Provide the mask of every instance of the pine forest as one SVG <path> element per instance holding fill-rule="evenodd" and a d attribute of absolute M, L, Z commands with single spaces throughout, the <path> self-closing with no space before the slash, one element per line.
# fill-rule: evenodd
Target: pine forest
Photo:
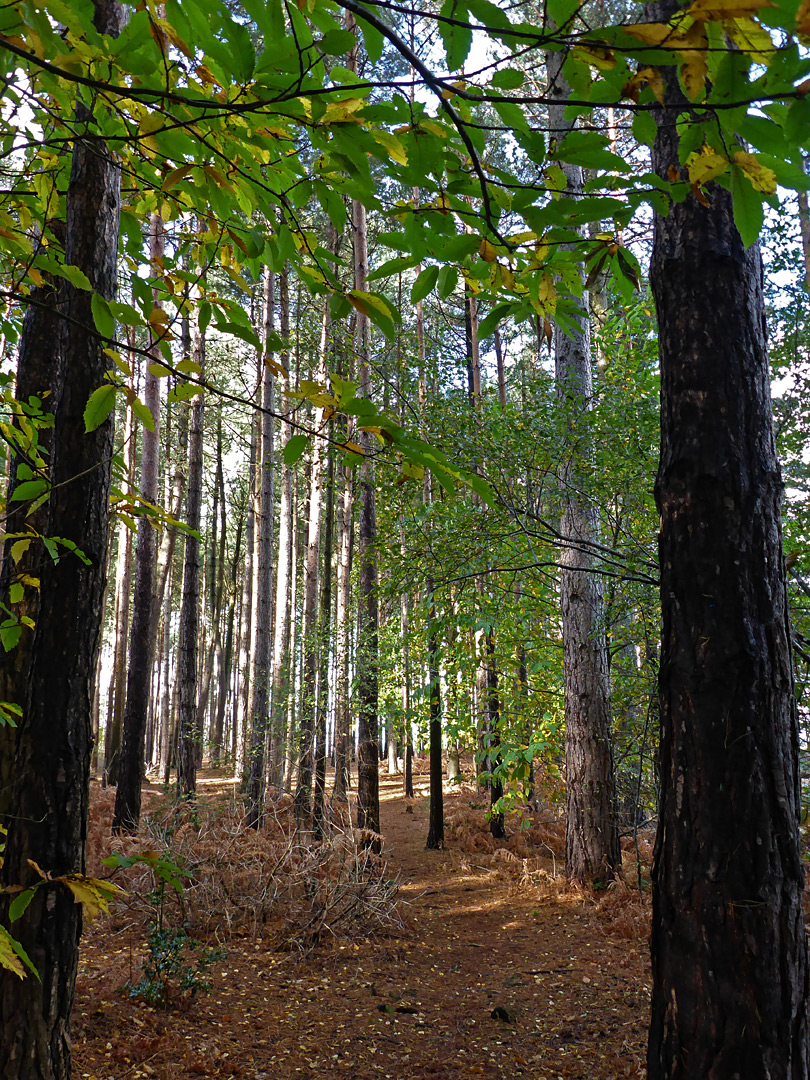
<path fill-rule="evenodd" d="M 8 0 L 0 19 L 0 1080 L 191 1080 L 195 1077 L 452 1080 L 810 1080 L 810 981 L 804 888 L 810 832 L 810 0 L 274 0 Z"/>

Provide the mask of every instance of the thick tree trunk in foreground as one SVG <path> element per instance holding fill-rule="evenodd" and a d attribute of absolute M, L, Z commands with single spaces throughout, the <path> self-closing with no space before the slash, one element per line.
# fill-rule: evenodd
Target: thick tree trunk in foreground
<path fill-rule="evenodd" d="M 48 533 L 75 542 L 89 562 L 67 554 L 57 563 L 42 561 L 39 617 L 30 644 L 30 662 L 17 740 L 11 815 L 1 883 L 29 886 L 40 881 L 28 860 L 56 876 L 84 871 L 87 824 L 94 678 L 100 640 L 106 568 L 110 465 L 113 431 L 111 419 L 86 435 L 83 414 L 91 393 L 103 383 L 109 362 L 93 329 L 91 294 L 65 286 L 67 320 L 61 343 L 67 378 L 56 415 L 52 459 L 53 491 L 49 502 Z M 40 887 L 23 916 L 14 923 L 14 933 L 38 970 L 41 982 L 30 976 L 23 980 L 0 968 L 0 1075 L 5 1080 L 70 1080 L 70 1023 L 83 912 L 66 887 L 56 883 Z M 82 269 L 98 292 L 109 300 L 115 297 L 120 199 L 120 170 L 97 139 L 85 145 L 77 135 L 66 202 L 65 261 Z M 95 6 L 96 28 L 115 36 L 124 22 L 119 5 Z M 96 132 L 90 117 L 78 110 L 76 127 Z"/>
<path fill-rule="evenodd" d="M 808 1044 L 808 956 L 802 905 L 803 872 L 798 833 L 800 810 L 796 715 L 779 506 L 782 486 L 773 438 L 760 256 L 756 246 L 745 251 L 734 224 L 729 193 L 713 185 L 707 188 L 708 207 L 691 196 L 656 221 L 651 277 L 658 315 L 662 384 L 662 450 L 655 495 L 661 516 L 660 555 L 663 626 L 660 690 L 662 791 L 653 875 L 653 988 L 648 1060 L 649 1080 L 724 1078 L 802 1080 L 810 1075 Z M 652 162 L 659 175 L 679 166 L 674 113 L 663 111 Z M 668 18 L 673 8 L 658 6 L 656 17 Z"/>
<path fill-rule="evenodd" d="M 583 884 L 611 880 L 621 858 L 614 808 L 614 779 L 610 721 L 609 681 L 602 578 L 591 572 L 595 559 L 590 546 L 599 541 L 599 511 L 586 494 L 591 444 L 587 426 L 592 397 L 590 330 L 588 318 L 577 319 L 578 330 L 569 337 L 557 326 L 554 335 L 557 393 L 566 426 L 564 456 L 561 474 L 563 505 L 561 532 L 569 542 L 562 552 L 560 582 L 563 645 L 566 734 L 565 762 L 567 801 L 566 871 L 568 877 Z M 563 53 L 550 53 L 548 60 L 551 94 L 565 99 L 570 91 L 560 74 Z M 549 107 L 549 120 L 553 135 L 560 141 L 572 126 L 562 103 Z M 581 167 L 563 164 L 570 193 L 582 192 L 583 177 Z"/>

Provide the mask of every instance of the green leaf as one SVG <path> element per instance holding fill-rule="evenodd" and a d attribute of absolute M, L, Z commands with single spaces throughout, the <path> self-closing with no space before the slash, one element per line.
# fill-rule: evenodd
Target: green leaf
<path fill-rule="evenodd" d="M 28 907 L 36 891 L 36 886 L 18 893 L 10 903 L 8 913 L 9 921 L 13 922 L 19 919 Z"/>
<path fill-rule="evenodd" d="M 46 480 L 42 479 L 35 479 L 18 484 L 14 489 L 10 497 L 9 501 L 25 501 L 35 499 L 45 492 L 48 488 L 48 484 Z"/>
<path fill-rule="evenodd" d="M 25 972 L 22 964 L 28 967 L 39 981 L 39 975 L 22 945 L 12 937 L 4 927 L 0 926 L 0 966 L 15 973 L 21 978 L 25 978 Z"/>
<path fill-rule="evenodd" d="M 558 28 L 563 28 L 582 5 L 581 0 L 547 0 L 547 12 Z"/>
<path fill-rule="evenodd" d="M 310 441 L 310 437 L 304 434 L 295 434 L 288 439 L 283 450 L 283 460 L 286 465 L 293 465 L 299 461 L 303 455 Z"/>
<path fill-rule="evenodd" d="M 439 267 L 435 265 L 431 265 L 421 271 L 414 284 L 411 290 L 411 302 L 415 304 L 424 299 L 429 293 L 433 291 L 439 276 Z"/>
<path fill-rule="evenodd" d="M 91 301 L 92 312 L 97 330 L 102 337 L 110 339 L 114 339 L 115 335 L 115 320 L 108 303 L 99 293 L 93 293 Z"/>
<path fill-rule="evenodd" d="M 759 237 L 764 218 L 764 213 L 761 194 L 754 189 L 751 183 L 742 171 L 737 165 L 732 165 L 730 186 L 733 202 L 733 213 L 735 225 L 746 248 L 751 247 Z"/>
<path fill-rule="evenodd" d="M 133 395 L 130 404 L 133 412 L 150 432 L 154 432 L 155 428 L 155 423 L 154 418 L 150 409 L 137 395 Z"/>
<path fill-rule="evenodd" d="M 84 414 L 85 432 L 89 433 L 95 430 L 106 421 L 114 409 L 116 401 L 117 388 L 111 384 L 104 384 L 92 393 L 85 409 Z"/>
<path fill-rule="evenodd" d="M 505 90 L 512 90 L 521 87 L 525 81 L 525 77 L 523 73 L 515 69 L 508 68 L 497 71 L 492 75 L 491 82 L 494 87 Z"/>
<path fill-rule="evenodd" d="M 454 72 L 463 67 L 472 45 L 472 31 L 470 27 L 453 25 L 439 20 L 438 25 L 439 32 L 446 54 L 448 71 Z M 460 0 L 444 0 L 439 14 L 445 18 L 463 21 L 467 18 L 467 12 L 465 4 Z"/>
<path fill-rule="evenodd" d="M 0 626 L 0 642 L 7 653 L 15 648 L 20 639 L 22 631 L 22 625 L 16 621 L 6 620 Z"/>
<path fill-rule="evenodd" d="M 632 128 L 633 136 L 641 143 L 650 147 L 653 146 L 657 132 L 657 126 L 655 121 L 649 112 L 642 111 L 637 113 L 632 122 Z"/>
<path fill-rule="evenodd" d="M 446 298 L 457 289 L 458 277 L 458 271 L 456 267 L 452 266 L 445 266 L 441 268 L 438 278 L 438 292 L 440 297 Z"/>
<path fill-rule="evenodd" d="M 24 586 L 19 582 L 12 582 L 9 587 L 9 602 L 12 604 L 16 604 L 23 600 L 24 594 Z"/>

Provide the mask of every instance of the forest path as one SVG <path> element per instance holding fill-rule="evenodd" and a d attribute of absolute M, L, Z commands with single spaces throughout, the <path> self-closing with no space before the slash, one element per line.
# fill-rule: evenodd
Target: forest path
<path fill-rule="evenodd" d="M 381 774 L 381 822 L 390 869 L 400 875 L 406 927 L 372 940 L 343 941 L 305 955 L 269 951 L 266 943 L 236 938 L 227 941 L 228 959 L 214 969 L 212 993 L 198 996 L 187 1009 L 156 1010 L 119 992 L 139 954 L 122 924 L 112 933 L 99 922 L 85 938 L 76 1005 L 74 1076 L 86 1080 L 190 1080 L 195 1077 L 241 1076 L 248 1080 L 400 1080 L 504 1080 L 518 1076 L 538 1080 L 605 1080 L 642 1076 L 648 1001 L 645 912 L 633 891 L 622 885 L 598 904 L 553 877 L 553 831 L 538 848 L 520 837 L 494 851 L 488 841 L 482 799 L 470 784 L 445 794 L 448 850 L 425 851 L 428 822 L 427 776 L 416 776 L 416 799 L 404 800 L 400 778 Z"/>

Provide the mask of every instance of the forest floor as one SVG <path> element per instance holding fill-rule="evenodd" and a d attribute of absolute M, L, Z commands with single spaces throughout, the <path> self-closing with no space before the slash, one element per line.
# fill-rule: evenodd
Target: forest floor
<path fill-rule="evenodd" d="M 226 912 L 186 913 L 196 934 L 214 945 L 228 922 L 232 931 L 222 943 L 228 954 L 210 968 L 210 991 L 190 997 L 177 992 L 164 1007 L 130 996 L 124 984 L 137 981 L 146 949 L 145 915 L 132 898 L 89 926 L 83 939 L 73 1025 L 75 1077 L 87 1080 L 188 1080 L 200 1077 L 243 1077 L 247 1080 L 378 1080 L 456 1080 L 525 1077 L 535 1080 L 607 1080 L 643 1076 L 649 989 L 648 934 L 649 903 L 636 891 L 636 849 L 625 851 L 626 879 L 596 897 L 569 887 L 559 874 L 564 848 L 562 824 L 550 808 L 533 816 L 530 829 L 514 830 L 508 843 L 493 845 L 487 831 L 483 798 L 470 783 L 445 793 L 446 850 L 425 851 L 428 820 L 427 775 L 416 775 L 416 799 L 403 798 L 400 778 L 381 773 L 381 815 L 385 846 L 381 880 L 399 879 L 399 903 L 385 925 L 374 932 L 330 935 L 315 947 L 288 947 L 268 923 L 241 924 Z M 113 793 L 95 791 L 91 816 L 91 868 L 110 845 L 98 839 L 107 828 Z M 236 802 L 228 783 L 210 783 L 200 801 Z M 219 857 L 237 845 L 218 838 Z M 144 851 L 144 837 L 127 849 Z M 642 854 L 649 858 L 649 838 L 644 838 Z M 157 793 L 145 805 L 160 804 Z"/>

